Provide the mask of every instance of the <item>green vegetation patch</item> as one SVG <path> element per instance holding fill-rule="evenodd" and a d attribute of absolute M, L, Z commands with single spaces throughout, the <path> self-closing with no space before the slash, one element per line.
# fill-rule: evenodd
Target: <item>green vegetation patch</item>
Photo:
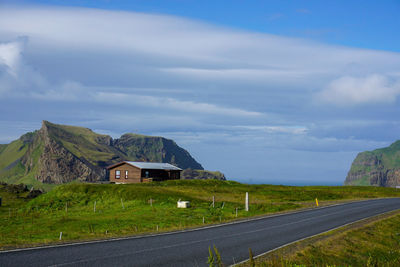
<path fill-rule="evenodd" d="M 63 231 L 63 238 L 61 242 L 70 241 L 99 239 L 140 234 L 161 231 L 168 231 L 200 226 L 204 224 L 213 224 L 235 220 L 241 218 L 303 208 L 315 207 L 315 197 L 323 205 L 345 200 L 367 198 L 400 196 L 400 192 L 390 188 L 366 187 L 342 187 L 314 186 L 300 187 L 265 185 L 250 185 L 229 181 L 207 180 L 172 180 L 172 181 L 122 185 L 110 184 L 91 184 L 75 183 L 58 186 L 46 193 L 32 200 L 11 195 L 0 187 L 0 194 L 3 198 L 3 205 L 0 209 L 0 247 L 4 248 L 28 246 L 59 242 L 59 233 Z M 185 209 L 176 208 L 178 199 L 191 201 L 191 208 Z M 250 212 L 245 212 L 244 207 L 245 192 L 249 192 L 250 200 Z M 212 203 L 213 195 L 215 200 L 214 207 Z"/>
<path fill-rule="evenodd" d="M 374 222 L 364 223 L 360 223 L 362 226 L 349 226 L 349 228 L 344 230 L 335 230 L 319 236 L 315 237 L 316 241 L 303 241 L 293 245 L 293 248 L 282 249 L 256 260 L 253 266 L 248 262 L 239 266 L 291 267 L 324 266 L 365 266 L 369 267 L 376 266 L 380 266 L 395 267 L 400 266 L 400 215 L 397 211 L 395 214 L 382 219 L 370 219 Z M 298 249 L 296 246 L 302 247 L 302 242 L 309 243 L 305 247 Z"/>
<path fill-rule="evenodd" d="M 14 141 L 5 147 L 1 153 L 0 154 L 0 170 L 5 168 L 11 165 L 20 159 L 25 153 L 28 147 L 27 145 L 23 143 L 19 138 L 18 140 Z"/>

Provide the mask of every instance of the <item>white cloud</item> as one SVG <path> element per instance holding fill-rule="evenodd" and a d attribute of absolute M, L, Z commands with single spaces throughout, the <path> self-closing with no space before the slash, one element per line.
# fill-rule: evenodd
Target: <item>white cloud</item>
<path fill-rule="evenodd" d="M 242 129 L 244 129 L 258 131 L 269 133 L 279 133 L 298 134 L 305 134 L 308 132 L 308 128 L 303 126 L 274 126 L 258 125 L 250 126 L 252 125 L 247 125 L 245 126 L 235 126 L 235 128 Z"/>
<path fill-rule="evenodd" d="M 377 74 L 373 74 L 365 77 L 357 77 L 345 76 L 332 81 L 324 90 L 317 95 L 318 98 L 324 102 L 340 105 L 348 105 L 372 103 L 393 103 L 400 94 L 400 84 L 398 80 L 394 82 L 385 76 Z"/>
<path fill-rule="evenodd" d="M 167 68 L 218 69 L 216 68 L 247 70 L 256 72 L 260 70 L 273 70 L 291 73 L 324 74 L 329 73 L 333 75 L 340 73 L 350 64 L 358 64 L 363 69 L 376 69 L 385 70 L 399 65 L 400 55 L 396 53 L 332 46 L 295 38 L 287 38 L 273 35 L 244 32 L 220 27 L 172 16 L 78 8 L 54 8 L 41 6 L 40 8 L 31 7 L 5 8 L 0 9 L 0 36 L 16 36 L 25 35 L 30 37 L 32 50 L 46 50 L 50 52 L 56 48 L 59 53 L 66 50 L 70 53 L 86 52 L 97 53 L 104 56 L 104 52 L 129 56 L 141 55 L 157 57 L 152 63 L 159 63 Z"/>
<path fill-rule="evenodd" d="M 22 46 L 21 42 L 15 41 L 16 42 L 0 43 L 0 65 L 4 65 L 5 67 L 6 72 L 15 77 L 17 76 L 18 69 L 20 62 L 21 52 L 22 48 L 20 47 Z"/>
<path fill-rule="evenodd" d="M 100 102 L 107 103 L 114 103 L 118 105 L 122 104 L 130 106 L 134 105 L 138 105 L 144 107 L 155 107 L 161 109 L 170 109 L 182 111 L 186 112 L 190 112 L 206 114 L 212 114 L 228 116 L 243 116 L 247 117 L 258 116 L 264 115 L 262 113 L 240 109 L 235 108 L 231 108 L 219 106 L 212 104 L 206 103 L 202 103 L 191 101 L 185 101 L 176 99 L 169 97 L 159 97 L 144 95 L 133 94 L 115 93 L 108 93 L 100 92 L 95 95 L 95 99 Z"/>
<path fill-rule="evenodd" d="M 18 38 L 14 41 L 0 43 L 0 93 L 14 94 L 18 91 L 34 91 L 39 92 L 48 87 L 47 80 L 30 66 L 25 63 L 22 54 L 28 38 Z"/>

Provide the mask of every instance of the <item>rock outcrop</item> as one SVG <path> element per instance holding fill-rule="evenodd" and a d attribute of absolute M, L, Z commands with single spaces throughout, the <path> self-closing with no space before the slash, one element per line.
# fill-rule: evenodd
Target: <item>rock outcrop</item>
<path fill-rule="evenodd" d="M 218 171 L 197 170 L 190 169 L 186 169 L 182 171 L 181 175 L 181 179 L 211 179 L 222 180 L 226 180 L 226 178 L 224 174 Z"/>
<path fill-rule="evenodd" d="M 359 153 L 353 162 L 346 178 L 345 185 L 368 185 L 390 187 L 394 187 L 400 184 L 400 141 L 396 141 L 396 142 L 385 148 Z"/>
<path fill-rule="evenodd" d="M 43 153 L 40 155 L 38 163 L 39 167 L 36 177 L 37 180 L 44 183 L 57 183 L 55 184 L 67 183 L 76 180 L 93 182 L 104 178 L 106 174 L 105 169 L 92 164 L 83 158 L 79 158 L 68 150 L 61 144 L 50 137 L 48 126 L 45 122 L 43 125 L 39 132 L 38 138 L 41 138 L 43 142 Z"/>

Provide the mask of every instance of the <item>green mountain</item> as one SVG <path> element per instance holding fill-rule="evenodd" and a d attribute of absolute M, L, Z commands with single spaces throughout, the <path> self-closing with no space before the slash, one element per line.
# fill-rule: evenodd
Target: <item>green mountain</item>
<path fill-rule="evenodd" d="M 400 140 L 395 142 L 388 147 L 359 153 L 353 162 L 346 178 L 345 183 L 347 185 L 369 185 L 391 187 L 395 187 L 396 185 L 400 185 Z"/>
<path fill-rule="evenodd" d="M 183 169 L 194 169 L 203 170 L 202 166 L 184 149 L 178 146 L 174 141 L 165 138 L 132 134 L 124 134 L 118 139 L 113 139 L 109 136 L 98 134 L 87 128 L 54 124 L 44 120 L 40 130 L 22 135 L 19 139 L 5 145 L 0 145 L 0 180 L 9 183 L 21 183 L 41 187 L 46 184 L 59 184 L 74 181 L 100 181 L 106 179 L 106 173 L 105 166 L 124 160 L 138 161 L 165 162 L 173 164 Z"/>

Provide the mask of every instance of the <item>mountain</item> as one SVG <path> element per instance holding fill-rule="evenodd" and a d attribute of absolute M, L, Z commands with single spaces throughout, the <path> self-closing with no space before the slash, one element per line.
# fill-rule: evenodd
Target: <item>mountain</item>
<path fill-rule="evenodd" d="M 352 164 L 345 181 L 345 185 L 369 185 L 391 187 L 395 187 L 396 185 L 400 185 L 400 140 L 395 142 L 388 147 L 359 153 Z"/>
<path fill-rule="evenodd" d="M 43 121 L 41 129 L 23 135 L 18 139 L 6 145 L 0 145 L 0 180 L 9 183 L 23 183 L 40 187 L 44 184 L 59 184 L 74 181 L 99 181 L 106 179 L 106 173 L 105 166 L 124 160 L 139 161 L 164 162 L 173 164 L 183 169 L 194 169 L 203 170 L 202 166 L 184 149 L 180 147 L 172 140 L 161 137 L 157 137 L 132 134 L 124 134 L 119 139 L 114 139 L 107 135 L 98 134 L 87 128 L 54 124 L 47 121 Z"/>

